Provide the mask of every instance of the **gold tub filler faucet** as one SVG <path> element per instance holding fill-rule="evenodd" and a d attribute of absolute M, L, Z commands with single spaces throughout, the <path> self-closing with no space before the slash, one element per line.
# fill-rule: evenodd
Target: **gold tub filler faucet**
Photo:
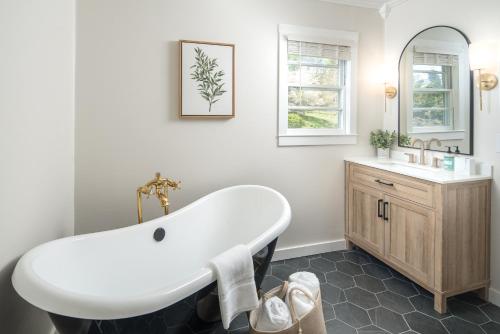
<path fill-rule="evenodd" d="M 144 185 L 137 188 L 137 200 L 138 222 L 140 225 L 143 221 L 142 212 L 142 195 L 146 195 L 148 199 L 152 195 L 156 196 L 159 200 L 161 206 L 164 210 L 165 215 L 167 215 L 169 211 L 168 189 L 170 188 L 174 190 L 180 189 L 180 181 L 176 182 L 166 178 L 161 177 L 160 173 L 156 173 L 155 178 Z"/>

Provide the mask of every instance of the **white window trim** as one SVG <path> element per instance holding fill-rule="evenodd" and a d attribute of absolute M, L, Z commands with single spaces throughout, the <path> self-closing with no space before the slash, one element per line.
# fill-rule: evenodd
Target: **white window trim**
<path fill-rule="evenodd" d="M 358 46 L 359 34 L 356 32 L 340 31 L 279 24 L 279 96 L 278 107 L 279 111 L 278 122 L 278 146 L 303 146 L 326 145 L 336 145 L 357 144 L 357 91 L 356 87 L 357 69 Z M 348 46 L 351 48 L 351 61 L 346 64 L 346 86 L 345 90 L 346 96 L 351 96 L 346 101 L 346 109 L 344 112 L 344 129 L 288 129 L 288 59 L 287 40 L 289 39 L 318 43 Z"/>

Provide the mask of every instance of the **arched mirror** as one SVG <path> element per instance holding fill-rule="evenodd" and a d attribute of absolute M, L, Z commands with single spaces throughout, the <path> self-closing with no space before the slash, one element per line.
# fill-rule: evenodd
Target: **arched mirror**
<path fill-rule="evenodd" d="M 401 55 L 399 65 L 399 146 L 406 147 L 413 147 L 415 140 L 421 139 L 425 143 L 427 149 L 446 152 L 449 146 L 453 152 L 469 155 L 473 155 L 473 112 L 472 73 L 470 69 L 468 48 L 470 43 L 467 37 L 460 31 L 454 28 L 445 26 L 436 26 L 422 31 L 409 41 Z"/>

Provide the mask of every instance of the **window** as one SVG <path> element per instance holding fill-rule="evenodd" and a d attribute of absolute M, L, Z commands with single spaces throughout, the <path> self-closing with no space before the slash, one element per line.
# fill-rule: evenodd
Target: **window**
<path fill-rule="evenodd" d="M 280 77 L 279 100 L 279 146 L 307 145 L 356 144 L 355 125 L 355 107 L 354 90 L 351 84 L 355 66 L 357 46 L 357 34 L 353 33 L 280 25 Z"/>
<path fill-rule="evenodd" d="M 315 128 L 338 129 L 343 127 L 342 117 L 345 110 L 345 60 L 339 59 L 340 53 L 349 53 L 348 48 L 322 44 L 288 40 L 287 45 L 288 53 L 288 128 Z"/>
<path fill-rule="evenodd" d="M 413 88 L 413 97 L 411 126 L 414 132 L 420 130 L 450 130 L 454 128 L 454 108 L 456 92 L 454 92 L 454 78 L 456 75 L 456 66 L 458 62 L 458 56 L 443 54 L 415 52 L 414 56 L 412 76 Z"/>

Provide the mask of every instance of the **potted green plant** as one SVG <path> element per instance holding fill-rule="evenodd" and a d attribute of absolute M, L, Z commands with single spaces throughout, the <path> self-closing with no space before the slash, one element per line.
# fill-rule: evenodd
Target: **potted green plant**
<path fill-rule="evenodd" d="M 399 134 L 399 145 L 405 147 L 411 147 L 412 145 L 412 140 L 410 136 L 403 134 Z"/>
<path fill-rule="evenodd" d="M 396 132 L 394 130 L 392 133 L 386 130 L 379 130 L 370 132 L 370 144 L 377 149 L 377 155 L 379 159 L 386 159 L 390 158 L 390 150 L 397 138 Z"/>

